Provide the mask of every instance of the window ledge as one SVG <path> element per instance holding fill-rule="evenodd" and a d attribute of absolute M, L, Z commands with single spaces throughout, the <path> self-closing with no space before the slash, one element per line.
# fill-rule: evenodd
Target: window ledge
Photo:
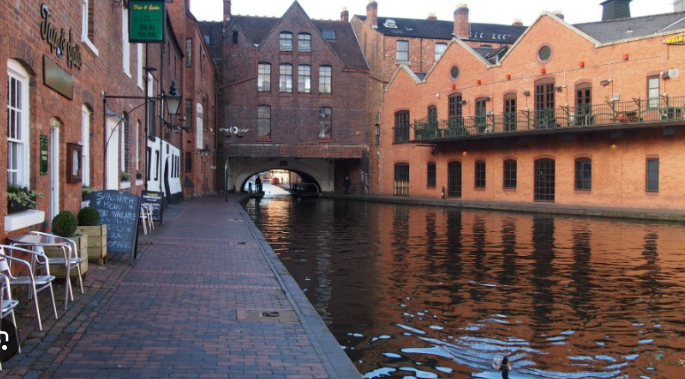
<path fill-rule="evenodd" d="M 140 186 L 143 185 L 143 180 L 141 179 L 136 179 L 136 183 L 135 181 L 136 186 Z"/>
<path fill-rule="evenodd" d="M 131 182 L 120 182 L 120 189 L 127 189 L 131 188 Z"/>
<path fill-rule="evenodd" d="M 93 52 L 95 56 L 99 56 L 99 52 L 96 46 L 87 38 L 84 38 L 82 42 Z"/>
<path fill-rule="evenodd" d="M 45 222 L 45 212 L 36 210 L 29 210 L 24 212 L 13 214 L 5 216 L 5 232 L 10 232 L 14 231 Z"/>

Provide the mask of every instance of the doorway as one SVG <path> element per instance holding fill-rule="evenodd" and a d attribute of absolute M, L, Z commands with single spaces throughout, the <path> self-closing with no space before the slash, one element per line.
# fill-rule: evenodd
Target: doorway
<path fill-rule="evenodd" d="M 52 119 L 50 122 L 51 129 L 50 130 L 50 207 L 50 222 L 60 211 L 60 162 L 60 128 L 61 124 L 57 119 Z"/>

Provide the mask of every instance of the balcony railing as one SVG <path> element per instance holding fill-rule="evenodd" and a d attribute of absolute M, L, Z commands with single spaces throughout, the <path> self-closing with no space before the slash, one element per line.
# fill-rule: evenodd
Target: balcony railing
<path fill-rule="evenodd" d="M 589 128 L 620 124 L 636 124 L 685 120 L 685 96 L 675 97 L 662 96 L 658 98 L 638 99 L 622 102 L 609 102 L 602 104 L 561 107 L 536 111 L 522 110 L 516 113 L 490 114 L 479 116 L 456 117 L 444 120 L 430 122 L 424 119 L 414 121 L 414 141 L 420 141 L 474 137 L 494 134 L 498 135 L 549 130 L 560 130 L 574 128 Z"/>

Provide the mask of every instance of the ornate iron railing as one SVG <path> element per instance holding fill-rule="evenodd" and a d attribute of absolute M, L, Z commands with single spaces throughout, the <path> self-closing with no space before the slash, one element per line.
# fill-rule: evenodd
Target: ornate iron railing
<path fill-rule="evenodd" d="M 474 137 L 490 134 L 505 134 L 547 130 L 561 130 L 567 128 L 588 128 L 619 124 L 637 124 L 681 120 L 685 121 L 685 96 L 673 97 L 661 96 L 657 98 L 638 99 L 622 102 L 608 102 L 601 104 L 562 107 L 537 111 L 523 110 L 513 113 L 495 114 L 489 113 L 483 116 L 454 117 L 446 120 L 428 122 L 426 118 L 414 121 L 414 140 L 418 141 Z"/>

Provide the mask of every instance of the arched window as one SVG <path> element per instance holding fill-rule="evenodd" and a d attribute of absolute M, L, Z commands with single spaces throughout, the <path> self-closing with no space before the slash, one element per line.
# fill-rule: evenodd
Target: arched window
<path fill-rule="evenodd" d="M 408 196 L 409 180 L 409 164 L 403 163 L 395 164 L 394 177 L 395 181 L 394 190 L 394 195 L 401 196 Z"/>
<path fill-rule="evenodd" d="M 280 51 L 293 51 L 293 34 L 290 32 L 285 31 L 280 33 Z"/>
<path fill-rule="evenodd" d="M 457 162 L 448 162 L 448 197 L 452 197 L 461 198 L 462 194 L 462 166 L 461 162 L 455 161 Z"/>
<path fill-rule="evenodd" d="M 405 110 L 406 111 L 400 111 L 395 113 L 395 143 L 397 143 L 409 141 L 409 130 L 410 124 L 409 120 L 410 112 Z"/>
<path fill-rule="evenodd" d="M 318 116 L 319 123 L 319 139 L 326 139 L 330 140 L 332 136 L 332 108 L 328 107 L 319 107 L 319 118 Z"/>
<path fill-rule="evenodd" d="M 583 191 L 591 191 L 591 171 L 592 163 L 591 159 L 587 158 L 578 158 L 575 162 L 575 189 Z"/>
<path fill-rule="evenodd" d="M 513 159 L 509 159 L 504 161 L 503 168 L 503 189 L 517 189 L 517 161 Z"/>
<path fill-rule="evenodd" d="M 319 66 L 319 93 L 324 94 L 332 94 L 332 66 Z"/>
<path fill-rule="evenodd" d="M 311 34 L 307 33 L 299 33 L 298 36 L 298 51 L 303 52 L 311 52 Z"/>
<path fill-rule="evenodd" d="M 555 202 L 555 161 L 552 159 L 537 159 L 534 164 L 534 201 L 544 201 Z"/>
<path fill-rule="evenodd" d="M 280 74 L 279 87 L 281 93 L 292 93 L 293 79 L 292 64 L 280 64 Z"/>
<path fill-rule="evenodd" d="M 303 93 L 311 93 L 311 66 L 307 65 L 298 65 L 298 92 Z"/>
<path fill-rule="evenodd" d="M 271 135 L 271 107 L 264 105 L 262 106 L 258 106 L 258 116 L 257 114 L 258 122 L 258 137 L 266 138 L 270 139 Z"/>
<path fill-rule="evenodd" d="M 483 160 L 479 160 L 475 162 L 474 177 L 474 187 L 480 189 L 486 188 L 486 162 Z"/>
<path fill-rule="evenodd" d="M 515 131 L 517 128 L 517 97 L 515 93 L 511 93 L 504 96 L 504 131 Z"/>
<path fill-rule="evenodd" d="M 257 79 L 258 86 L 258 92 L 271 92 L 271 64 L 267 63 L 258 63 L 258 81 Z"/>

